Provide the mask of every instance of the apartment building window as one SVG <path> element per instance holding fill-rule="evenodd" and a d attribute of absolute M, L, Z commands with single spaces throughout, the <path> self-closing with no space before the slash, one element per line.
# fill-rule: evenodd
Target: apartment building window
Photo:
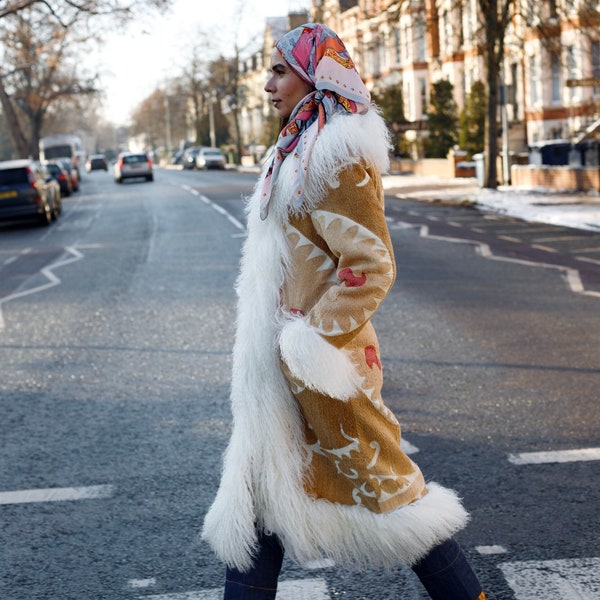
<path fill-rule="evenodd" d="M 526 5 L 526 13 L 527 25 L 531 25 L 535 24 L 536 18 L 536 0 L 527 0 Z"/>
<path fill-rule="evenodd" d="M 402 27 L 402 50 L 403 60 L 407 62 L 411 59 L 410 47 L 412 35 L 411 37 L 411 31 L 409 23 L 404 23 Z"/>
<path fill-rule="evenodd" d="M 396 65 L 400 65 L 402 61 L 401 48 L 401 37 L 400 30 L 397 26 L 394 29 L 394 49 L 395 61 Z"/>
<path fill-rule="evenodd" d="M 539 100 L 539 83 L 540 85 L 539 76 L 540 78 L 539 72 L 538 59 L 536 55 L 534 55 L 529 57 L 530 86 L 530 101 L 533 106 L 537 105 Z"/>
<path fill-rule="evenodd" d="M 447 11 L 445 9 L 441 16 L 442 27 L 443 35 L 443 44 L 444 52 L 447 56 L 452 54 L 453 30 L 450 13 Z"/>
<path fill-rule="evenodd" d="M 417 33 L 417 56 L 418 60 L 426 60 L 426 27 L 425 22 L 423 16 L 419 16 L 416 23 Z"/>
<path fill-rule="evenodd" d="M 577 49 L 574 45 L 570 45 L 566 47 L 566 59 L 567 79 L 578 79 L 578 68 Z M 571 98 L 574 97 L 578 90 L 575 86 L 570 88 Z"/>
<path fill-rule="evenodd" d="M 596 78 L 600 78 L 600 41 L 591 41 L 591 57 L 592 77 Z M 593 86 L 593 96 L 600 96 L 600 85 L 596 85 L 598 86 Z"/>
<path fill-rule="evenodd" d="M 425 78 L 420 78 L 419 81 L 420 100 L 421 106 L 421 113 L 424 114 L 428 112 L 428 104 L 429 106 L 427 91 L 427 86 Z"/>
<path fill-rule="evenodd" d="M 387 41 L 385 33 L 383 33 L 376 37 L 377 68 L 379 72 L 385 69 L 387 65 L 386 62 L 386 54 L 385 50 Z"/>
<path fill-rule="evenodd" d="M 463 20 L 461 25 L 464 30 L 464 40 L 472 41 L 474 37 L 474 26 L 476 11 L 473 5 L 473 0 L 468 0 L 465 5 L 465 11 L 463 15 Z"/>
<path fill-rule="evenodd" d="M 555 53 L 551 53 L 550 58 L 551 84 L 551 104 L 561 104 L 561 68 L 559 56 Z"/>

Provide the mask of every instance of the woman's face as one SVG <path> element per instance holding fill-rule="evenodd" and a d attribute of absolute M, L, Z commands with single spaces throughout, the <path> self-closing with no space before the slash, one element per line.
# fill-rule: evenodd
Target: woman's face
<path fill-rule="evenodd" d="M 271 99 L 274 109 L 282 119 L 288 119 L 293 110 L 300 100 L 313 90 L 313 87 L 300 78 L 291 68 L 281 55 L 275 47 L 271 55 L 270 76 L 263 89 L 271 95 Z"/>

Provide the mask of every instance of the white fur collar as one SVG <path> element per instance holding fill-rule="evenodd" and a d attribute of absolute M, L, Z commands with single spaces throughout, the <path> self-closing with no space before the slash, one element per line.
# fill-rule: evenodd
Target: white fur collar
<path fill-rule="evenodd" d="M 366 114 L 335 114 L 327 123 L 319 135 L 312 152 L 305 190 L 305 201 L 297 212 L 309 212 L 319 204 L 341 171 L 353 164 L 359 163 L 369 166 L 374 166 L 382 173 L 386 173 L 389 167 L 390 136 L 389 131 L 377 108 L 373 105 Z M 284 161 L 274 188 L 269 211 L 269 218 L 276 216 L 287 221 L 288 212 L 295 212 L 291 207 L 293 196 L 292 184 L 293 178 L 290 170 L 294 165 L 289 161 Z"/>

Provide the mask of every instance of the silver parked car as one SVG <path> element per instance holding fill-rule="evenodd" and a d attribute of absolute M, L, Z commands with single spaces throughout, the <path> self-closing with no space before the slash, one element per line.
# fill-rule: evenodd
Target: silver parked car
<path fill-rule="evenodd" d="M 143 178 L 147 181 L 153 181 L 153 167 L 152 162 L 146 153 L 123 152 L 119 156 L 117 161 L 114 166 L 114 178 L 116 183 L 121 183 L 126 179 Z"/>
<path fill-rule="evenodd" d="M 209 147 L 201 147 L 196 156 L 196 167 L 199 169 L 210 169 L 208 168 L 224 169 L 226 163 L 225 158 L 221 151 L 217 148 Z"/>

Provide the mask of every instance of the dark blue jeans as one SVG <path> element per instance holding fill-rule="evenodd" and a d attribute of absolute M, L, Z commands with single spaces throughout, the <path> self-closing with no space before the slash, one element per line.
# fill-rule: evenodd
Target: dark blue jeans
<path fill-rule="evenodd" d="M 435 548 L 412 568 L 433 600 L 485 600 L 481 585 L 457 542 L 451 538 Z M 247 574 L 227 567 L 224 600 L 275 600 L 279 573 L 282 565 L 284 550 L 276 537 L 263 534 L 259 535 L 259 551 L 255 559 L 253 568 Z"/>
<path fill-rule="evenodd" d="M 253 567 L 250 571 L 243 573 L 234 569 L 227 568 L 226 577 L 224 600 L 274 600 L 276 596 L 277 585 L 284 555 L 284 551 L 277 537 L 260 533 L 259 538 L 259 550 L 255 558 Z"/>

